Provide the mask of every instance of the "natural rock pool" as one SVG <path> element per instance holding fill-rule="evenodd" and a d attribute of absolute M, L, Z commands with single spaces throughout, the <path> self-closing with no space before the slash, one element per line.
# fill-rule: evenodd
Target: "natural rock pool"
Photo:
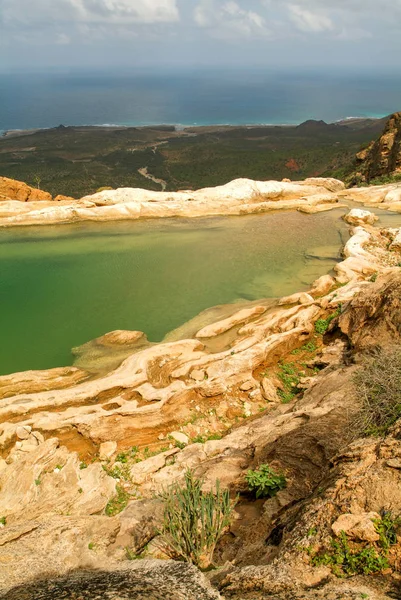
<path fill-rule="evenodd" d="M 297 212 L 275 213 L 234 217 L 216 217 L 186 220 L 176 219 L 21 228 L 0 231 L 0 374 L 31 369 L 42 369 L 72 364 L 71 348 L 115 329 L 134 329 L 144 331 L 151 341 L 159 341 L 169 332 L 205 309 L 214 305 L 268 297 L 278 297 L 306 289 L 313 280 L 331 270 L 339 258 L 340 248 L 348 238 L 348 228 L 341 218 L 345 210 L 336 210 L 311 216 Z"/>

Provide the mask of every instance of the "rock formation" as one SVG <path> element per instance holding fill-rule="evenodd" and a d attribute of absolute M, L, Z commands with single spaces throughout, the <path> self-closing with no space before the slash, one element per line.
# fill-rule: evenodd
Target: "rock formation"
<path fill-rule="evenodd" d="M 377 141 L 371 143 L 368 147 L 357 154 L 356 159 L 356 166 L 357 174 L 353 176 L 355 180 L 370 182 L 373 179 L 385 176 L 401 175 L 401 112 L 390 115 L 382 134 Z"/>
<path fill-rule="evenodd" d="M 52 200 L 52 195 L 37 188 L 30 187 L 25 183 L 4 177 L 0 177 L 0 202 L 10 201 L 29 202 L 45 201 L 47 202 Z"/>
<path fill-rule="evenodd" d="M 209 575 L 221 598 L 245 600 L 273 597 L 279 600 L 325 598 L 356 600 L 366 593 L 379 600 L 396 589 L 399 545 L 394 546 L 390 571 L 372 582 L 367 578 L 340 583 L 326 566 L 314 567 L 310 557 L 336 533 L 340 522 L 350 536 L 374 535 L 368 516 L 389 508 L 401 514 L 400 444 L 398 428 L 384 441 L 369 439 L 350 442 L 349 418 L 359 410 L 360 400 L 353 380 L 361 354 L 374 346 L 400 342 L 401 253 L 397 240 L 401 230 L 373 228 L 374 216 L 355 210 L 347 218 L 354 226 L 353 235 L 344 248 L 344 260 L 336 265 L 335 277 L 325 276 L 316 281 L 308 292 L 284 298 L 280 302 L 262 301 L 240 310 L 236 307 L 220 321 L 205 323 L 191 338 L 150 345 L 139 332 L 113 332 L 92 342 L 86 353 L 128 349 L 131 354 L 120 364 L 98 375 L 74 368 L 0 377 L 0 445 L 3 457 L 0 461 L 0 563 L 0 589 L 7 598 L 59 598 L 99 594 L 109 598 L 150 597 L 209 599 L 220 597 L 195 570 L 184 564 L 135 561 L 134 566 L 126 561 L 127 551 L 159 559 L 161 551 L 157 541 L 161 506 L 156 494 L 166 485 L 181 478 L 188 467 L 204 480 L 205 490 L 213 487 L 217 479 L 234 494 L 242 494 L 230 532 L 222 539 L 216 551 L 216 562 L 222 569 Z M 288 484 L 274 498 L 255 502 L 246 495 L 245 472 L 265 462 L 285 473 Z M 282 364 L 289 364 L 299 372 L 293 384 L 283 377 Z M 317 322 L 324 323 L 326 335 L 317 335 Z M 78 568 L 86 571 L 55 580 Z M 164 588 L 157 583 L 165 576 Z"/>
<path fill-rule="evenodd" d="M 123 188 L 115 190 L 105 190 L 78 200 L 61 200 L 57 202 L 34 202 L 27 204 L 10 200 L 2 202 L 0 206 L 0 226 L 65 223 L 83 220 L 102 221 L 159 217 L 195 217 L 213 215 L 237 215 L 298 208 L 310 213 L 329 210 L 338 206 L 338 192 L 344 190 L 344 183 L 334 179 L 311 178 L 300 182 L 253 181 L 246 179 L 239 179 L 222 186 L 194 191 L 166 192 L 157 192 L 141 189 Z M 50 196 L 42 200 L 52 200 Z"/>

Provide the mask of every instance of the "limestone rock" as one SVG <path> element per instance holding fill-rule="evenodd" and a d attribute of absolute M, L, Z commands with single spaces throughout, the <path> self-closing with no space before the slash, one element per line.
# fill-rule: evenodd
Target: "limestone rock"
<path fill-rule="evenodd" d="M 313 282 L 310 292 L 311 296 L 322 296 L 328 293 L 335 284 L 335 281 L 333 277 L 329 275 L 324 275 L 319 278 Z"/>
<path fill-rule="evenodd" d="M 310 205 L 312 211 L 327 210 L 336 206 L 338 193 L 344 190 L 344 183 L 330 178 L 311 178 L 300 182 L 253 181 L 248 179 L 237 179 L 225 185 L 193 191 L 167 192 L 158 192 L 141 189 L 122 188 L 115 190 L 106 190 L 77 200 L 54 202 L 50 207 L 33 201 L 28 208 L 19 202 L 6 199 L 0 206 L 0 225 L 55 224 L 82 220 L 101 221 L 162 217 L 195 217 L 211 215 L 230 215 L 251 214 L 263 211 L 293 209 Z"/>
<path fill-rule="evenodd" d="M 360 225 L 363 223 L 373 225 L 379 218 L 375 214 L 368 211 L 363 210 L 359 209 L 352 209 L 348 214 L 344 216 L 344 220 L 348 223 L 354 225 Z"/>
<path fill-rule="evenodd" d="M 88 378 L 89 374 L 85 371 L 72 367 L 58 368 L 40 371 L 29 371 L 2 376 L 0 376 L 0 399 L 6 398 L 20 394 L 31 393 L 67 388 Z"/>
<path fill-rule="evenodd" d="M 113 441 L 108 441 L 110 442 L 105 442 L 100 445 L 99 452 L 99 458 L 102 460 L 108 459 L 112 457 L 115 453 L 117 449 L 117 443 Z"/>
<path fill-rule="evenodd" d="M 13 200 L 17 200 L 22 202 L 35 201 L 52 201 L 52 196 L 48 193 L 33 187 L 28 186 L 26 183 L 4 177 L 0 177 L 0 202 L 2 199 Z"/>
<path fill-rule="evenodd" d="M 253 380 L 248 380 L 246 381 L 240 385 L 240 390 L 245 392 L 253 390 L 257 384 L 257 382 Z"/>
<path fill-rule="evenodd" d="M 262 380 L 261 385 L 262 394 L 265 400 L 269 402 L 280 402 L 280 400 L 275 387 L 271 381 L 271 380 L 266 377 L 265 376 Z"/>
<path fill-rule="evenodd" d="M 26 425 L 25 426 L 17 427 L 16 429 L 16 433 L 17 437 L 21 440 L 25 440 L 29 438 L 32 429 L 30 426 Z"/>
<path fill-rule="evenodd" d="M 375 528 L 373 520 L 380 520 L 380 515 L 374 512 L 369 513 L 355 514 L 341 514 L 338 518 L 332 525 L 332 531 L 336 536 L 340 536 L 342 531 L 343 532 L 354 539 L 370 542 L 378 541 L 380 537 Z"/>
<path fill-rule="evenodd" d="M 400 229 L 394 238 L 391 244 L 390 248 L 391 250 L 395 250 L 399 252 L 401 252 L 401 229 Z"/>
<path fill-rule="evenodd" d="M 141 341 L 146 340 L 146 336 L 143 332 L 137 331 L 133 331 L 117 330 L 108 333 L 96 339 L 96 342 L 101 345 L 110 346 L 118 345 L 116 346 L 131 344 Z"/>
<path fill-rule="evenodd" d="M 236 313 L 227 319 L 218 322 L 201 329 L 196 335 L 197 338 L 208 338 L 217 336 L 240 324 L 244 323 L 255 317 L 263 314 L 266 310 L 266 308 L 262 306 L 257 306 L 248 309 L 244 309 Z"/>
<path fill-rule="evenodd" d="M 54 199 L 55 202 L 73 202 L 76 200 L 73 197 L 60 194 L 58 194 Z"/>
<path fill-rule="evenodd" d="M 169 437 L 171 437 L 171 438 L 180 444 L 185 444 L 186 446 L 189 442 L 189 439 L 187 435 L 181 432 L 177 431 L 174 431 L 169 434 Z"/>
<path fill-rule="evenodd" d="M 308 304 L 313 303 L 314 299 L 313 298 L 310 294 L 303 292 L 299 293 L 296 293 L 290 296 L 284 297 L 280 299 L 279 304 L 279 305 L 296 304 Z"/>

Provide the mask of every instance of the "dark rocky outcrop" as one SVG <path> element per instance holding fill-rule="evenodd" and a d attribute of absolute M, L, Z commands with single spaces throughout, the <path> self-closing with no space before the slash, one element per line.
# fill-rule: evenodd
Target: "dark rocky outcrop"
<path fill-rule="evenodd" d="M 391 115 L 388 120 L 382 134 L 377 141 L 371 143 L 368 147 L 357 154 L 356 159 L 356 173 L 355 178 L 368 183 L 373 179 L 385 176 L 401 175 L 401 111 Z"/>
<path fill-rule="evenodd" d="M 218 600 L 220 596 L 217 591 L 213 590 L 207 580 L 196 568 L 184 563 L 179 563 L 171 561 L 138 561 L 130 568 L 111 572 L 105 571 L 80 571 L 63 578 L 44 580 L 15 588 L 0 598 L 6 600 L 108 600 Z"/>

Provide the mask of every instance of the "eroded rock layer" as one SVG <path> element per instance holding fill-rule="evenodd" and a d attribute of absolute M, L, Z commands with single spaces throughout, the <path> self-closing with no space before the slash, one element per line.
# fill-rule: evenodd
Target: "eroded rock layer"
<path fill-rule="evenodd" d="M 138 332 L 115 332 L 95 341 L 96 347 L 133 345 L 131 354 L 119 366 L 106 374 L 86 379 L 85 371 L 31 374 L 34 388 L 30 391 L 22 374 L 0 378 L 0 441 L 3 458 L 0 462 L 0 514 L 4 525 L 0 531 L 0 588 L 11 597 L 23 597 L 34 578 L 48 579 L 32 587 L 39 599 L 52 588 L 57 597 L 101 590 L 111 598 L 135 598 L 138 590 L 156 599 L 158 591 L 148 587 L 148 568 L 160 569 L 160 563 L 141 564 L 145 577 L 140 582 L 134 571 L 121 580 L 121 568 L 126 569 L 127 548 L 136 555 L 146 551 L 148 558 L 163 558 L 158 537 L 162 507 L 158 492 L 173 481 L 180 480 L 189 467 L 204 480 L 205 489 L 212 489 L 217 479 L 234 495 L 241 494 L 233 524 L 216 549 L 215 562 L 222 568 L 210 577 L 221 598 L 248 599 L 330 598 L 355 600 L 363 594 L 381 600 L 397 591 L 398 542 L 391 551 L 391 568 L 373 581 L 358 577 L 341 585 L 327 566 L 311 564 L 314 549 L 326 544 L 340 526 L 351 535 L 375 536 L 370 520 L 387 508 L 401 515 L 401 445 L 397 427 L 384 441 L 369 438 L 352 442 L 349 422 L 361 404 L 354 381 L 361 352 L 400 341 L 401 252 L 397 242 L 400 230 L 373 228 L 373 217 L 362 210 L 348 216 L 354 233 L 344 248 L 344 260 L 335 267 L 335 277 L 325 276 L 316 281 L 307 293 L 297 294 L 274 303 L 264 301 L 234 312 L 219 322 L 206 324 L 191 338 L 149 346 Z M 273 498 L 254 502 L 247 494 L 245 472 L 266 463 L 286 475 L 288 485 Z M 200 588 L 179 586 L 189 567 L 177 564 L 173 584 L 165 589 L 165 598 L 219 598 L 203 581 Z M 283 363 L 299 370 L 296 381 L 283 377 Z M 79 568 L 91 571 L 54 582 L 50 579 Z M 106 569 L 112 574 L 92 573 L 92 569 Z"/>

